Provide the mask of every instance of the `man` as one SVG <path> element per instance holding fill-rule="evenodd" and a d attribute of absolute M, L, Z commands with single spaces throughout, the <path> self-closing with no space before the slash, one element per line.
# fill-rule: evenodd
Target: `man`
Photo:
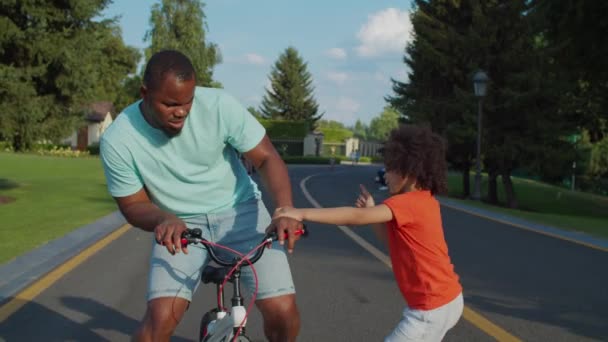
<path fill-rule="evenodd" d="M 267 228 L 277 230 L 280 245 L 287 241 L 287 251 L 292 252 L 297 236 L 293 233 L 303 225 L 295 220 L 277 219 L 272 221 L 260 198 L 260 192 L 243 167 L 236 152 L 242 153 L 257 169 L 277 208 L 292 206 L 291 186 L 285 165 L 272 145 L 263 128 L 235 99 L 222 90 L 197 87 L 194 69 L 189 59 L 178 51 L 163 51 L 153 55 L 147 63 L 141 90 L 142 99 L 126 108 L 101 137 L 100 151 L 109 190 L 129 224 L 154 233 L 155 240 L 151 257 L 146 313 L 134 339 L 138 341 L 168 341 L 187 308 L 198 283 L 201 267 L 209 261 L 206 250 L 199 246 L 182 247 L 179 238 L 186 228 L 202 228 L 204 238 L 246 253 L 257 244 Z M 295 291 L 286 255 L 282 248 L 271 248 L 255 265 L 259 280 L 259 287 L 256 304 L 263 316 L 265 336 L 271 341 L 295 341 L 300 323 L 295 298 Z M 244 268 L 242 277 L 243 285 L 252 290 L 254 286 L 250 268 Z"/>

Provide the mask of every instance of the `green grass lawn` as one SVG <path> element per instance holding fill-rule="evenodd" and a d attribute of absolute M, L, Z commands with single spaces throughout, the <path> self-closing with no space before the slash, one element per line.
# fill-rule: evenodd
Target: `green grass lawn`
<path fill-rule="evenodd" d="M 539 182 L 525 179 L 513 178 L 514 187 L 519 206 L 518 210 L 499 207 L 476 201 L 459 199 L 462 203 L 523 218 L 534 222 L 575 231 L 580 231 L 606 238 L 608 237 L 608 197 L 573 191 Z M 457 199 L 462 196 L 462 175 L 451 172 L 448 179 L 450 197 Z M 498 178 L 498 189 L 499 201 L 504 204 L 505 198 L 501 179 Z M 482 194 L 487 194 L 487 178 L 484 177 L 482 183 Z M 471 174 L 471 188 L 473 185 L 473 178 Z"/>
<path fill-rule="evenodd" d="M 79 227 L 90 223 L 116 210 L 116 204 L 107 192 L 100 160 L 93 157 L 77 158 L 46 157 L 30 154 L 0 153 L 0 196 L 13 198 L 14 201 L 0 205 L 0 264 L 5 262 L 16 256 L 63 235 Z"/>

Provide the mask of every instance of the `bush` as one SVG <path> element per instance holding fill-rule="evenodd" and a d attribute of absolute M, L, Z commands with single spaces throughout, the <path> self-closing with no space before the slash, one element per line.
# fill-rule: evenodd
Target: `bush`
<path fill-rule="evenodd" d="M 371 158 L 371 161 L 375 163 L 382 163 L 384 162 L 384 158 L 381 156 L 375 156 Z"/>
<path fill-rule="evenodd" d="M 577 189 L 587 192 L 603 195 L 608 195 L 608 179 L 604 178 L 597 178 L 585 176 L 577 176 L 575 181 L 575 185 Z"/>
<path fill-rule="evenodd" d="M 322 157 L 310 156 L 292 156 L 290 157 L 284 157 L 283 159 L 286 164 L 324 164 L 329 165 L 331 157 L 320 156 Z M 335 164 L 339 164 L 343 158 L 340 157 L 335 157 Z"/>
<path fill-rule="evenodd" d="M 262 119 L 258 119 L 261 124 L 263 125 L 266 130 L 267 135 L 272 139 L 278 139 L 282 138 L 293 139 L 302 139 L 308 134 L 309 130 L 309 124 L 304 121 L 292 121 L 278 120 Z"/>
<path fill-rule="evenodd" d="M 354 135 L 353 132 L 347 129 L 335 128 L 318 128 L 324 135 L 324 142 L 329 143 L 343 143 L 346 139 L 350 138 Z"/>
<path fill-rule="evenodd" d="M 100 149 L 99 144 L 94 144 L 87 147 L 87 151 L 88 151 L 90 155 L 99 155 Z"/>
<path fill-rule="evenodd" d="M 71 149 L 71 146 L 68 144 L 55 144 L 48 142 L 41 142 L 37 143 L 33 143 L 31 150 L 37 152 L 42 150 L 45 151 L 50 151 L 56 149 Z"/>
<path fill-rule="evenodd" d="M 11 152 L 13 151 L 12 144 L 11 144 L 7 141 L 0 141 L 0 152 L 4 151 L 5 152 Z"/>
<path fill-rule="evenodd" d="M 49 150 L 42 148 L 35 151 L 38 155 L 54 156 L 65 157 L 85 157 L 90 155 L 89 151 L 85 151 L 73 150 L 70 148 L 60 147 L 54 146 Z"/>

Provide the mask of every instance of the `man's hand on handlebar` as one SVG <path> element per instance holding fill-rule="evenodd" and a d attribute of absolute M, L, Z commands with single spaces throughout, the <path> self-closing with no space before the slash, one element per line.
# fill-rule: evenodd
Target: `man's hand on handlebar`
<path fill-rule="evenodd" d="M 184 222 L 178 218 L 168 218 L 163 221 L 155 227 L 154 232 L 156 240 L 159 244 L 163 245 L 167 248 L 168 252 L 173 255 L 182 251 L 186 254 L 188 254 L 186 246 L 182 247 L 181 240 L 182 234 L 187 228 Z"/>
<path fill-rule="evenodd" d="M 284 245 L 285 241 L 287 241 L 287 252 L 292 253 L 296 242 L 300 237 L 303 226 L 302 222 L 292 218 L 284 216 L 279 217 L 274 217 L 270 225 L 266 230 L 266 232 L 270 232 L 275 231 L 278 237 L 279 244 Z M 287 239 L 285 238 L 287 235 Z"/>

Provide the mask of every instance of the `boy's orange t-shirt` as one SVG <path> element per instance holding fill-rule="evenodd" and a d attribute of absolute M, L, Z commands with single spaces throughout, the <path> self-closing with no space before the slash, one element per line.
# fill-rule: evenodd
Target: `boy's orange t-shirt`
<path fill-rule="evenodd" d="M 399 287 L 409 307 L 413 309 L 424 310 L 432 310 L 448 303 L 457 297 L 463 290 L 450 259 L 444 236 L 439 202 L 431 195 L 430 191 L 415 191 L 393 196 L 382 202 L 390 208 L 393 214 L 393 220 L 387 223 L 389 248 L 394 274 Z"/>

